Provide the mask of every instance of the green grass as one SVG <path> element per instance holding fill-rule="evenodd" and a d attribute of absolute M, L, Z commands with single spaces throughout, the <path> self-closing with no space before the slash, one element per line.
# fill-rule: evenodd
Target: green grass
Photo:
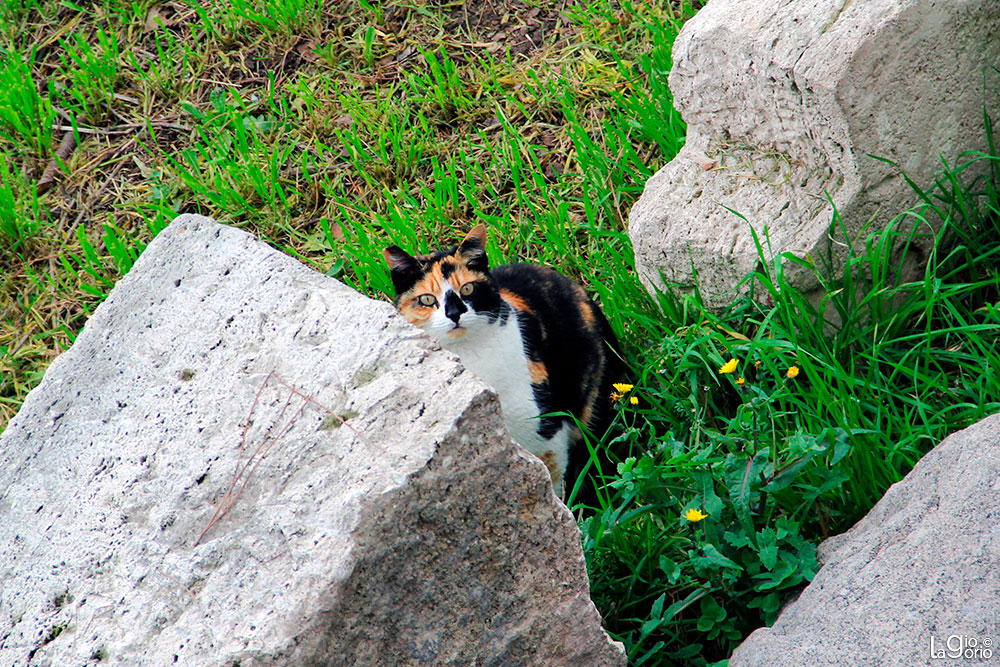
<path fill-rule="evenodd" d="M 684 130 L 666 86 L 673 37 L 695 8 L 616 2 L 512 3 L 509 16 L 490 14 L 491 5 L 250 0 L 144 6 L 104 0 L 84 6 L 52 0 L 6 0 L 0 14 L 0 429 L 151 238 L 179 212 L 199 212 L 244 229 L 372 297 L 387 298 L 391 288 L 381 250 L 391 243 L 417 251 L 452 243 L 481 221 L 491 230 L 488 250 L 495 263 L 517 259 L 548 264 L 581 281 L 597 297 L 626 348 L 637 406 L 622 398 L 621 418 L 603 442 L 623 454 L 601 492 L 601 507 L 581 524 L 594 597 L 610 632 L 626 644 L 632 665 L 700 665 L 721 661 L 752 628 L 773 620 L 781 603 L 815 574 L 817 541 L 850 526 L 945 435 L 999 409 L 998 348 L 1000 286 L 1000 165 L 987 118 L 990 154 L 965 156 L 935 184 L 914 184 L 914 207 L 885 230 L 858 240 L 847 271 L 825 278 L 828 297 L 816 307 L 787 285 L 784 262 L 805 262 L 789 255 L 751 276 L 757 300 L 740 299 L 722 313 L 707 312 L 697 296 L 651 298 L 637 281 L 625 221 L 647 178 L 683 146 Z M 924 279 L 901 285 L 895 272 L 900 251 L 918 234 L 935 237 Z M 38 188 L 46 173 L 60 174 L 55 188 Z M 682 518 L 689 508 L 708 514 L 701 522 Z M 734 358 L 734 373 L 718 372 Z"/>
<path fill-rule="evenodd" d="M 52 127 L 56 117 L 49 96 L 40 94 L 35 85 L 32 76 L 35 64 L 35 51 L 33 48 L 27 59 L 12 51 L 0 52 L 0 134 L 8 143 L 15 143 L 15 138 L 21 138 L 25 147 L 37 156 L 48 156 L 52 142 Z"/>

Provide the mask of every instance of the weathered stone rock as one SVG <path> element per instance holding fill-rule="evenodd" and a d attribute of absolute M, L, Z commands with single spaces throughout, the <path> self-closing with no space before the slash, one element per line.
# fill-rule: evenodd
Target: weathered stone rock
<path fill-rule="evenodd" d="M 984 107 L 1000 109 L 1000 76 L 992 69 L 1000 60 L 1000 1 L 941 2 L 936 0 L 812 0 L 712 0 L 683 28 L 674 45 L 670 84 L 677 108 L 688 125 L 687 143 L 678 156 L 650 179 L 630 215 L 629 229 L 640 275 L 650 289 L 674 285 L 682 292 L 693 288 L 696 273 L 701 294 L 723 306 L 740 280 L 757 266 L 759 258 L 750 227 L 758 232 L 768 260 L 781 251 L 812 258 L 819 267 L 831 260 L 834 274 L 842 268 L 847 246 L 839 228 L 830 239 L 835 205 L 849 240 L 880 229 L 917 199 L 896 168 L 871 156 L 893 160 L 918 183 L 928 186 L 942 167 L 942 157 L 954 164 L 961 151 L 987 149 L 983 120 Z M 788 262 L 789 280 L 807 294 L 818 288 L 814 273 Z"/>
<path fill-rule="evenodd" d="M 756 630 L 735 652 L 729 662 L 730 667 L 765 665 L 769 667 L 841 667 L 845 665 L 899 666 L 996 664 L 1000 659 L 1000 531 L 996 518 L 1000 512 L 1000 414 L 950 436 L 926 455 L 904 480 L 893 486 L 871 512 L 848 532 L 825 542 L 820 551 L 824 566 L 796 601 L 783 610 L 772 628 Z M 974 653 L 962 655 L 970 647 Z"/>
<path fill-rule="evenodd" d="M 382 303 L 371 301 L 245 235 L 198 216 L 180 216 L 157 238 L 94 314 L 72 348 L 55 361 L 0 440 L 0 664 L 63 666 L 88 664 L 155 665 L 319 665 L 460 664 L 623 665 L 621 646 L 608 641 L 590 598 L 578 533 L 568 510 L 554 497 L 545 467 L 509 440 L 493 393 Z"/>

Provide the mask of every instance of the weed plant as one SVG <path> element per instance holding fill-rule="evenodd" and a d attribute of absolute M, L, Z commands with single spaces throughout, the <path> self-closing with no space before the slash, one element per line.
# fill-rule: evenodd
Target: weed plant
<path fill-rule="evenodd" d="M 65 0 L 9 0 L 0 9 L 0 428 L 146 245 L 178 212 L 199 212 L 242 227 L 370 296 L 387 298 L 391 288 L 381 251 L 389 243 L 420 251 L 454 242 L 480 221 L 490 229 L 490 258 L 546 263 L 581 281 L 600 303 L 626 348 L 635 376 L 621 394 L 621 419 L 604 444 L 624 453 L 601 492 L 601 506 L 582 525 L 593 595 L 611 633 L 625 642 L 632 665 L 699 665 L 721 660 L 750 629 L 773 619 L 782 601 L 815 574 L 817 540 L 850 526 L 943 435 L 997 409 L 997 152 L 975 157 L 952 169 L 888 230 L 860 242 L 841 281 L 827 283 L 827 301 L 814 306 L 787 285 L 787 255 L 748 278 L 758 299 L 741 299 L 723 314 L 711 314 L 695 297 L 651 299 L 636 277 L 624 220 L 647 178 L 683 146 L 684 129 L 666 88 L 673 38 L 696 7 L 603 0 L 542 6 L 509 0 L 507 15 L 482 4 L 274 0 L 139 5 L 103 0 L 81 6 Z M 901 283 L 888 253 L 920 235 L 935 235 L 924 279 Z M 37 187 L 49 172 L 61 175 L 51 190 Z M 843 326 L 823 323 L 831 312 Z"/>

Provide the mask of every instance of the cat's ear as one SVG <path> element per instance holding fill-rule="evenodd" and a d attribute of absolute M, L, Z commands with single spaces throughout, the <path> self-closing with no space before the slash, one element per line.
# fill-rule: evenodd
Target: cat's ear
<path fill-rule="evenodd" d="M 403 293 L 413 285 L 422 273 L 419 262 L 413 257 L 397 246 L 389 246 L 383 252 L 383 256 L 391 272 L 390 276 L 397 294 Z"/>
<path fill-rule="evenodd" d="M 479 224 L 470 231 L 457 248 L 457 253 L 465 259 L 467 264 L 471 269 L 486 272 L 488 269 L 488 262 L 485 249 L 486 239 L 486 230 L 484 224 Z"/>
<path fill-rule="evenodd" d="M 462 242 L 459 247 L 461 251 L 467 248 L 477 247 L 481 249 L 485 249 L 486 242 L 487 238 L 485 224 L 479 224 L 470 231 Z"/>
<path fill-rule="evenodd" d="M 417 260 L 403 250 L 398 247 L 393 245 L 386 248 L 383 252 L 384 258 L 391 271 L 409 270 L 415 268 L 419 268 Z"/>

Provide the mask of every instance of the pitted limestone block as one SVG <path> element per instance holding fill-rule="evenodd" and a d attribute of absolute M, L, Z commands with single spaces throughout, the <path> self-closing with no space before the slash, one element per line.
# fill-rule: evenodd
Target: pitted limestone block
<path fill-rule="evenodd" d="M 93 315 L 71 349 L 57 359 L 0 438 L 0 663 L 23 665 L 153 665 L 624 664 L 621 646 L 608 641 L 591 600 L 575 522 L 553 495 L 545 465 L 518 449 L 507 435 L 494 394 L 383 303 L 372 301 L 240 232 L 198 216 L 181 216 L 160 234 Z"/>
<path fill-rule="evenodd" d="M 758 233 L 768 259 L 783 251 L 812 259 L 818 267 L 829 261 L 834 275 L 842 268 L 848 241 L 864 241 L 862 231 L 876 232 L 917 200 L 898 169 L 872 156 L 895 161 L 915 182 L 929 186 L 942 167 L 942 157 L 955 165 L 961 152 L 987 149 L 983 109 L 1000 110 L 1000 76 L 994 69 L 1000 62 L 1000 1 L 876 0 L 861 2 L 831 0 L 712 0 L 683 28 L 673 48 L 674 64 L 669 80 L 676 107 L 688 125 L 687 143 L 680 153 L 650 179 L 630 215 L 629 228 L 640 275 L 648 288 L 690 290 L 697 279 L 701 293 L 720 306 L 728 303 L 739 281 L 758 266 L 759 256 L 750 228 Z M 793 285 L 808 294 L 818 288 L 815 275 L 790 262 L 786 267 Z M 830 240 L 835 207 L 844 222 Z M 922 258 L 910 256 L 914 269 Z"/>
<path fill-rule="evenodd" d="M 834 667 L 858 665 L 914 667 L 922 665 L 995 665 L 1000 657 L 1000 576 L 1000 530 L 995 519 L 1000 513 L 1000 414 L 951 435 L 925 456 L 902 481 L 894 485 L 864 519 L 846 533 L 824 542 L 820 551 L 824 566 L 796 600 L 781 612 L 773 627 L 755 630 L 733 654 L 729 667 Z"/>

